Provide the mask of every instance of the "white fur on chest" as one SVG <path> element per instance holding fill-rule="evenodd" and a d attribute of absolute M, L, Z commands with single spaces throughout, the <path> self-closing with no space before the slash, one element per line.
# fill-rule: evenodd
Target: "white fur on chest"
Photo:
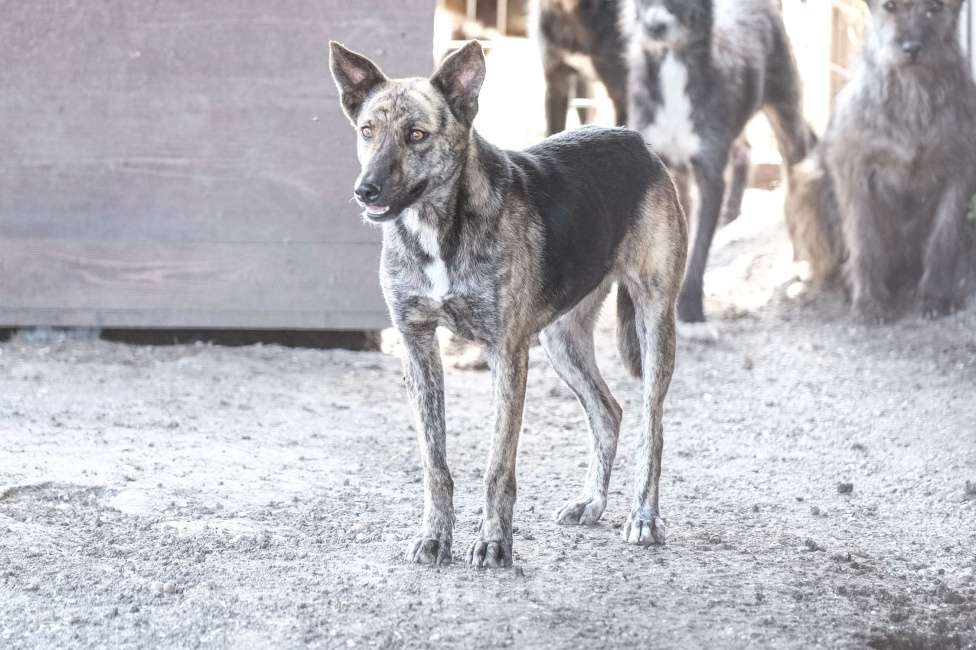
<path fill-rule="evenodd" d="M 430 285 L 426 293 L 429 298 L 438 302 L 443 302 L 451 290 L 450 280 L 446 266 L 441 256 L 437 230 L 419 219 L 419 213 L 414 209 L 406 209 L 403 215 L 403 223 L 410 232 L 417 236 L 420 246 L 432 261 L 424 266 L 423 271 Z"/>
<path fill-rule="evenodd" d="M 653 123 L 647 127 L 644 134 L 647 140 L 659 154 L 667 158 L 670 163 L 684 165 L 689 164 L 700 148 L 700 139 L 694 129 L 691 102 L 687 94 L 688 72 L 685 64 L 675 58 L 672 52 L 668 52 L 661 64 L 658 81 L 660 86 L 661 102 L 657 107 Z"/>

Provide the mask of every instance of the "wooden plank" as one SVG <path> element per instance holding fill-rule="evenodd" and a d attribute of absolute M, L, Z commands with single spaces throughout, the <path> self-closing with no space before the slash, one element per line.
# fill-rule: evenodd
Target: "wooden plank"
<path fill-rule="evenodd" d="M 392 76 L 424 74 L 432 68 L 433 0 L 362 1 L 332 0 L 248 0 L 69 3 L 41 0 L 0 5 L 0 151 L 4 152 L 0 167 L 0 321 L 5 325 L 90 323 L 104 315 L 117 326 L 233 326 L 232 314 L 240 314 L 242 327 L 287 328 L 347 320 L 360 313 L 364 326 L 387 321 L 376 281 L 377 229 L 364 227 L 349 197 L 357 170 L 354 133 L 341 113 L 327 65 L 329 39 L 337 39 L 378 59 Z M 133 281 L 142 274 L 155 279 L 151 288 Z M 20 254 L 27 249 L 37 257 L 33 263 Z"/>
<path fill-rule="evenodd" d="M 964 43 L 970 56 L 971 70 L 976 74 L 976 8 L 971 0 L 964 7 L 969 20 L 963 20 L 964 26 L 963 30 L 964 38 Z"/>
<path fill-rule="evenodd" d="M 276 315 L 283 315 L 290 327 L 324 326 L 329 312 L 338 315 L 366 314 L 369 327 L 387 324 L 386 309 L 377 291 L 348 291 L 349 278 L 355 278 L 360 287 L 376 284 L 379 251 L 376 244 L 213 244 L 158 242 L 104 242 L 100 241 L 0 239 L 0 275 L 3 279 L 0 325 L 9 326 L 24 318 L 35 324 L 63 324 L 81 316 L 77 324 L 122 327 L 137 325 L 136 313 L 152 314 L 155 326 L 206 327 L 255 327 Z"/>

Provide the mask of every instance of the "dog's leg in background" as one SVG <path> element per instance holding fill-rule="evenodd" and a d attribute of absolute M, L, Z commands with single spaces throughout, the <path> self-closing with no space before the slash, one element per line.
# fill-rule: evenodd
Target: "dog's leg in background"
<path fill-rule="evenodd" d="M 495 568 L 512 566 L 512 520 L 517 488 L 516 473 L 517 448 L 522 422 L 528 365 L 529 340 L 525 339 L 505 341 L 490 352 L 495 410 L 495 431 L 484 481 L 485 501 L 479 533 L 469 552 L 468 560 L 472 565 Z"/>
<path fill-rule="evenodd" d="M 663 544 L 665 540 L 664 522 L 660 516 L 659 501 L 659 484 L 663 446 L 663 403 L 673 374 L 676 344 L 675 315 L 661 277 L 628 283 L 627 289 L 635 305 L 637 331 L 642 353 L 643 409 L 640 436 L 635 462 L 634 497 L 630 513 L 622 531 L 626 542 L 643 545 Z"/>
<path fill-rule="evenodd" d="M 611 283 L 607 282 L 581 301 L 578 305 L 544 330 L 539 337 L 554 369 L 573 392 L 586 413 L 592 438 L 591 453 L 584 487 L 579 497 L 569 501 L 557 511 L 555 518 L 559 524 L 592 524 L 597 522 L 605 510 L 611 470 L 617 447 L 622 410 L 607 386 L 597 366 L 594 349 L 593 329 L 601 307 L 609 291 Z"/>
<path fill-rule="evenodd" d="M 849 254 L 845 268 L 852 293 L 852 307 L 863 319 L 873 322 L 885 321 L 890 315 L 891 303 L 891 293 L 886 283 L 892 264 L 897 264 L 898 241 L 884 215 L 879 214 L 871 188 L 870 175 L 856 165 L 843 165 L 833 177 L 839 205 L 846 215 L 843 221 L 843 229 L 846 248 Z"/>
<path fill-rule="evenodd" d="M 778 103 L 766 105 L 765 114 L 773 132 L 784 166 L 788 169 L 802 161 L 816 144 L 816 137 L 804 118 L 799 105 L 789 101 L 784 101 Z"/>
<path fill-rule="evenodd" d="M 728 189 L 722 213 L 722 223 L 729 223 L 737 219 L 741 213 L 741 207 L 745 192 L 748 185 L 751 168 L 751 146 L 744 136 L 734 143 L 730 158 L 727 185 Z"/>
<path fill-rule="evenodd" d="M 970 245 L 965 223 L 976 188 L 976 183 L 967 183 L 965 179 L 951 181 L 940 200 L 931 234 L 924 252 L 924 269 L 918 292 L 923 311 L 927 316 L 938 316 L 947 314 L 960 307 L 963 300 L 964 290 L 963 284 L 967 274 L 963 264 L 965 251 L 969 249 Z"/>
<path fill-rule="evenodd" d="M 767 58 L 765 93 L 763 99 L 763 111 L 773 131 L 784 165 L 787 170 L 806 158 L 818 140 L 802 114 L 802 83 L 794 54 L 781 17 L 776 16 L 776 28 L 772 31 L 774 50 Z"/>
<path fill-rule="evenodd" d="M 569 104 L 570 90 L 570 82 L 574 75 L 571 69 L 553 55 L 544 53 L 544 71 L 546 87 L 545 96 L 545 102 L 547 134 L 551 135 L 561 132 L 565 129 Z"/>
<path fill-rule="evenodd" d="M 597 73 L 604 85 L 614 107 L 615 117 L 615 125 L 623 127 L 628 125 L 627 69 L 625 65 L 613 65 L 603 57 L 594 57 L 593 64 Z"/>
<path fill-rule="evenodd" d="M 705 322 L 703 302 L 703 278 L 708 258 L 709 251 L 717 226 L 725 194 L 724 172 L 728 156 L 727 147 L 723 154 L 713 155 L 707 159 L 695 162 L 693 166 L 698 194 L 697 217 L 694 224 L 694 238 L 689 262 L 679 302 L 679 317 L 683 323 L 696 324 Z M 697 328 L 682 327 L 682 331 L 687 333 L 691 338 L 698 338 L 699 334 L 712 338 L 711 332 L 705 331 L 699 332 Z"/>
<path fill-rule="evenodd" d="M 441 565 L 450 563 L 454 521 L 453 496 L 453 484 L 446 458 L 446 432 L 443 378 L 439 348 L 434 327 L 403 332 L 403 364 L 407 388 L 415 416 L 415 424 L 424 473 L 424 513 L 420 534 L 410 549 L 409 558 L 418 563 Z"/>

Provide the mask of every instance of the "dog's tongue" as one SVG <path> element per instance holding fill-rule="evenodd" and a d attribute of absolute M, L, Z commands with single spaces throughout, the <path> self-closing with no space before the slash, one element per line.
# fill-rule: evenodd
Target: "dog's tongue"
<path fill-rule="evenodd" d="M 385 213 L 389 210 L 389 206 L 366 206 L 366 211 L 370 214 L 376 215 L 380 215 Z"/>

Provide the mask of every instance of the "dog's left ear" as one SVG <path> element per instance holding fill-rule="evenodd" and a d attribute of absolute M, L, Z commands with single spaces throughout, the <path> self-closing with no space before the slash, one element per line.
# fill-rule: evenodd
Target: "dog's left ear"
<path fill-rule="evenodd" d="M 478 111 L 478 98 L 486 73 L 485 59 L 482 48 L 477 41 L 471 41 L 446 58 L 429 81 L 442 92 L 456 118 L 467 126 L 471 126 Z"/>
<path fill-rule="evenodd" d="M 386 77 L 374 63 L 367 58 L 344 47 L 335 41 L 330 41 L 330 67 L 335 82 L 339 90 L 341 104 L 348 117 L 355 123 L 359 112 L 370 93 L 379 85 L 387 81 Z"/>

